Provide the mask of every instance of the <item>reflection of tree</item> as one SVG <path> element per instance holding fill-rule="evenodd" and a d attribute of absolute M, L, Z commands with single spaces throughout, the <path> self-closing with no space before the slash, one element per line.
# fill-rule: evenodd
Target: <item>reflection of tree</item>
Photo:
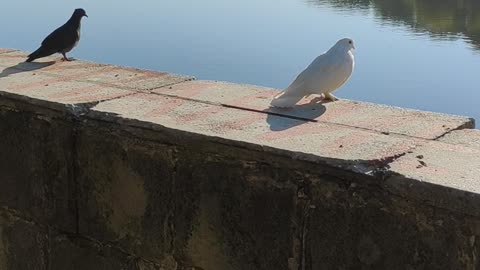
<path fill-rule="evenodd" d="M 320 5 L 329 5 L 336 8 L 347 9 L 370 9 L 374 11 L 375 15 L 383 20 L 399 23 L 403 23 L 409 26 L 416 31 L 423 32 L 428 32 L 437 37 L 450 38 L 462 34 L 466 37 L 480 50 L 480 1 L 476 0 L 307 0 L 308 2 Z"/>

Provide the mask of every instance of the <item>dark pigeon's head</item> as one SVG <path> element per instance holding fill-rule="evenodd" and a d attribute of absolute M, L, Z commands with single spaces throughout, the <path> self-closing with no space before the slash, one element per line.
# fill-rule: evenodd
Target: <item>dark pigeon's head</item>
<path fill-rule="evenodd" d="M 80 8 L 77 9 L 76 8 L 73 14 L 73 18 L 74 17 L 80 18 L 84 16 L 87 17 L 88 17 L 84 9 Z"/>

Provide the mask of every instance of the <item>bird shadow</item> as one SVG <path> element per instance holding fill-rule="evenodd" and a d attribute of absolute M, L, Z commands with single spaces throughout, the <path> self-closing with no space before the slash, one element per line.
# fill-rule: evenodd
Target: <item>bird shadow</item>
<path fill-rule="evenodd" d="M 331 102 L 318 99 L 314 99 L 310 102 L 305 104 L 297 105 L 291 108 L 277 108 L 271 107 L 265 110 L 268 114 L 266 121 L 269 125 L 271 131 L 283 131 L 306 123 L 311 122 L 317 122 L 317 118 L 322 116 L 326 112 L 326 108 L 323 103 Z"/>
<path fill-rule="evenodd" d="M 48 66 L 52 65 L 56 62 L 54 61 L 51 61 L 47 62 L 29 62 L 31 63 L 25 62 L 21 62 L 13 66 L 5 68 L 0 74 L 0 78 L 7 77 L 14 74 L 29 71 L 31 71 L 47 67 Z"/>

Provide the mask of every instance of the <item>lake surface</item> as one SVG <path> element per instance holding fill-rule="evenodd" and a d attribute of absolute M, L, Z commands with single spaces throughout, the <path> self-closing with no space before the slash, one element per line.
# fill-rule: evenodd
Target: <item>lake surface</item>
<path fill-rule="evenodd" d="M 472 116 L 480 120 L 480 1 L 466 0 L 245 0 L 241 1 L 223 0 L 173 0 L 103 1 L 16 0 L 4 5 L 0 11 L 0 46 L 32 51 L 37 47 L 46 35 L 66 21 L 76 7 L 83 7 L 89 16 L 82 21 L 82 40 L 70 56 L 81 59 L 191 75 L 201 79 L 220 80 L 283 88 L 318 55 L 329 48 L 341 37 L 352 37 L 356 43 L 356 68 L 351 79 L 335 94 L 339 97 L 433 111 Z"/>

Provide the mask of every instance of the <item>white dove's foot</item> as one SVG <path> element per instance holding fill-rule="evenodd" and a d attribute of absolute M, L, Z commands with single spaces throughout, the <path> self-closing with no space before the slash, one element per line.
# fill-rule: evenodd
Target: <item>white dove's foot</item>
<path fill-rule="evenodd" d="M 334 101 L 338 100 L 338 98 L 333 95 L 329 93 L 325 93 L 327 94 L 324 94 L 324 99 Z"/>

